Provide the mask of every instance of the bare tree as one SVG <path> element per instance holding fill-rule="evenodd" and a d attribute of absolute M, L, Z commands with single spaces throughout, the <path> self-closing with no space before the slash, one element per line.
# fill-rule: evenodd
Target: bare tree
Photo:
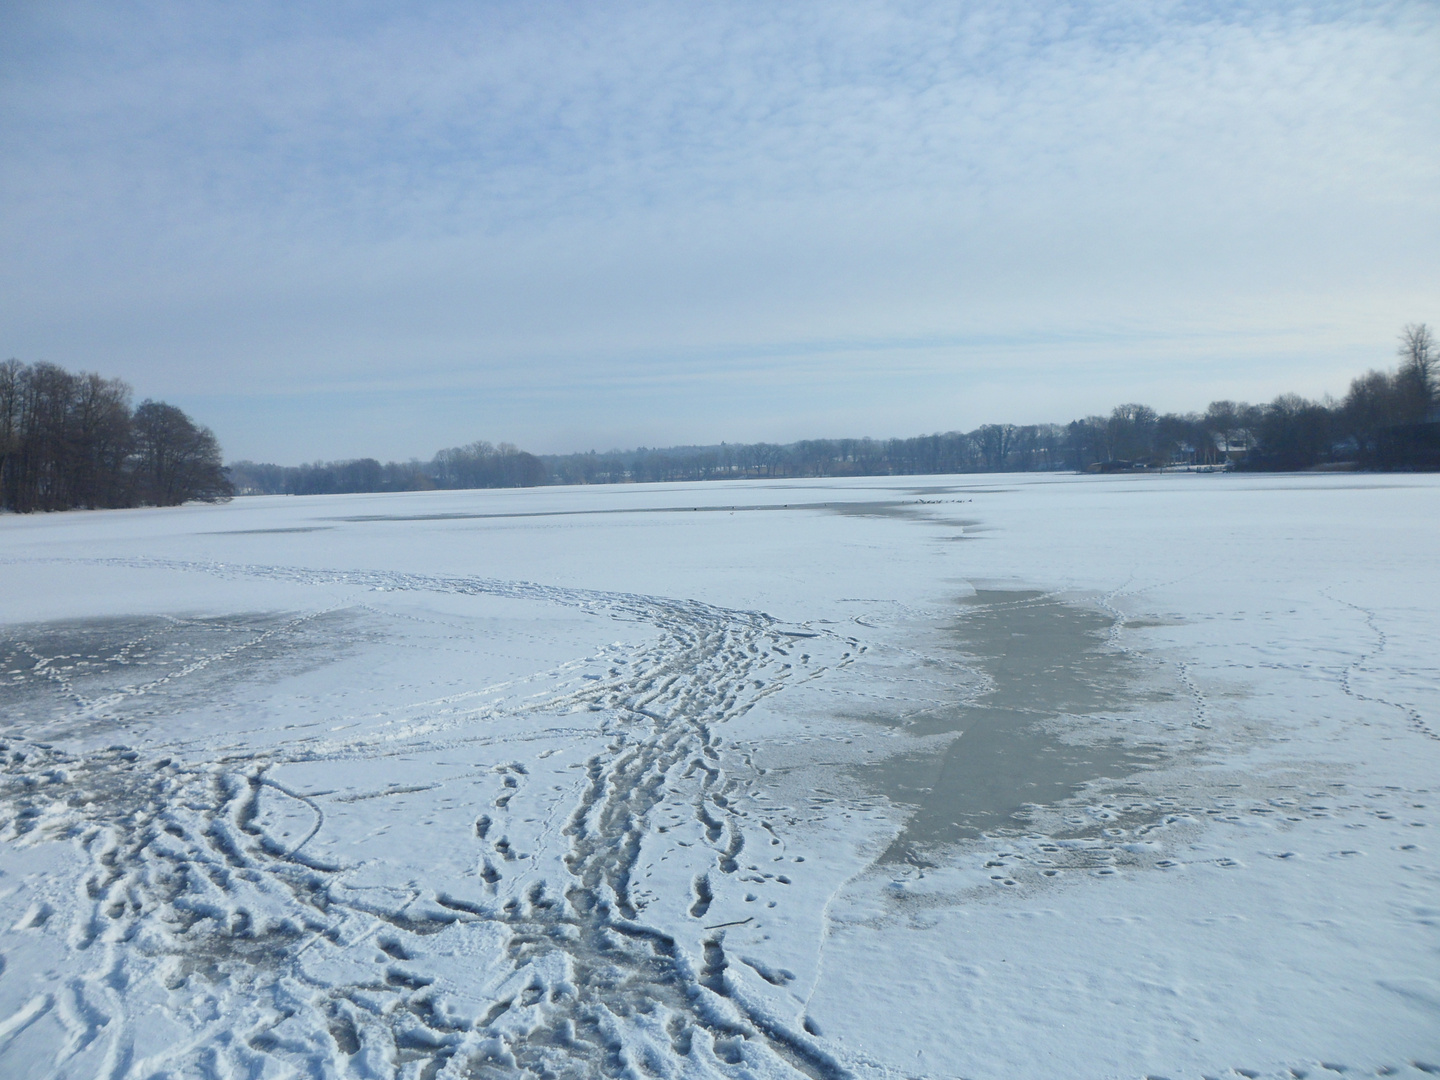
<path fill-rule="evenodd" d="M 1107 423 L 1112 459 L 1149 463 L 1153 456 L 1153 442 L 1158 416 L 1152 408 L 1139 403 L 1128 403 L 1114 407 Z"/>
<path fill-rule="evenodd" d="M 161 506 L 174 506 L 190 500 L 223 501 L 233 495 L 234 490 L 225 474 L 217 441 L 209 428 L 197 427 L 183 411 L 166 403 L 146 400 L 135 411 L 133 421 L 137 496 L 142 503 Z"/>
<path fill-rule="evenodd" d="M 19 448 L 21 425 L 21 401 L 26 368 L 18 359 L 9 359 L 0 364 L 0 506 L 9 507 L 11 502 L 6 482 L 9 476 L 7 465 Z"/>
<path fill-rule="evenodd" d="M 130 387 L 118 379 L 106 379 L 94 373 L 82 373 L 75 382 L 67 427 L 68 501 L 70 505 L 92 508 L 121 505 L 127 500 L 124 467 L 130 447 Z"/>
<path fill-rule="evenodd" d="M 1398 352 L 1402 359 L 1402 374 L 1408 373 L 1424 391 L 1427 397 L 1433 399 L 1437 391 L 1435 376 L 1436 352 L 1434 337 L 1427 324 L 1411 324 L 1406 325 L 1401 333 Z"/>

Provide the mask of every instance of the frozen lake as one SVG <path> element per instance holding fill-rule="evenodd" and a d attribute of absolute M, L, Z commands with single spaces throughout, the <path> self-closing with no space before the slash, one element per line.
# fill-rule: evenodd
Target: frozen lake
<path fill-rule="evenodd" d="M 1279 1077 L 1440 1074 L 1440 664 L 1440 476 L 1205 475 L 920 477 L 243 499 L 221 506 L 0 518 L 0 1071 L 6 1078 L 311 1077 Z"/>

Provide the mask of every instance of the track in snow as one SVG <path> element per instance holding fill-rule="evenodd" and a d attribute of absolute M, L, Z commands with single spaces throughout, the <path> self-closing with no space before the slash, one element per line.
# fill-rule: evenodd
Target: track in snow
<path fill-rule="evenodd" d="M 722 929 L 705 936 L 697 955 L 644 921 L 633 875 L 658 811 L 682 805 L 702 825 L 712 865 L 696 877 L 692 916 L 703 918 L 714 888 L 738 870 L 744 838 L 719 730 L 768 695 L 854 658 L 859 645 L 823 631 L 788 630 L 767 616 L 689 601 L 464 578 L 129 560 L 120 565 L 190 570 L 233 577 L 535 600 L 655 627 L 659 639 L 600 679 L 522 706 L 547 716 L 585 708 L 617 714 L 607 747 L 586 761 L 580 799 L 562 824 L 564 879 L 518 873 L 505 824 L 511 796 L 526 781 L 523 764 L 506 773 L 507 792 L 477 811 L 475 833 L 491 895 L 477 900 L 417 886 L 405 897 L 346 887 L 343 869 L 307 855 L 306 845 L 324 825 L 324 807 L 270 776 L 285 763 L 397 754 L 391 740 L 333 738 L 203 763 L 179 755 L 157 760 L 120 746 L 82 755 L 10 737 L 4 747 L 2 834 L 11 842 L 68 836 L 87 854 L 67 941 L 75 962 L 63 983 L 28 1005 L 24 1025 L 49 1015 L 66 1032 L 54 1069 L 116 1078 L 164 1073 L 224 1077 L 299 1074 L 317 1076 L 729 1076 L 741 1064 L 764 1075 L 801 1075 L 823 1080 L 849 1075 L 817 1041 L 748 1000 L 730 974 Z M 28 679 L 61 686 L 76 717 L 102 718 L 136 687 L 90 696 L 76 689 L 64 663 L 21 641 L 11 650 L 10 691 Z M 484 1002 L 459 1002 L 425 960 L 438 934 L 497 966 Z M 177 685 L 286 630 L 258 627 L 225 649 L 181 664 L 163 680 Z M 132 1010 L 166 1010 L 189 1035 L 160 1049 L 136 1044 Z M 309 830 L 281 840 L 265 823 L 271 808 Z M 807 664 L 790 655 L 803 637 Z"/>

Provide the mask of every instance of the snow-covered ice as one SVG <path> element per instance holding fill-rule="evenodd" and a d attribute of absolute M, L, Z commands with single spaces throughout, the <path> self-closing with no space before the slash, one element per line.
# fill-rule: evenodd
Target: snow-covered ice
<path fill-rule="evenodd" d="M 9 1078 L 293 1077 L 1278 1077 L 1440 1074 L 1440 679 L 1439 476 L 1134 475 L 895 478 L 243 499 L 227 505 L 0 518 L 0 1073 Z"/>

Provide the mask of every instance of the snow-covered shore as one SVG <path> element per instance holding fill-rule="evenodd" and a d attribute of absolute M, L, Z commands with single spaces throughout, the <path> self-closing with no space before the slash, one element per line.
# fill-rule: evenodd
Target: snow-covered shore
<path fill-rule="evenodd" d="M 787 1076 L 1002 1077 L 1420 1075 L 1440 1068 L 1440 865 L 1437 860 L 1440 479 L 1429 477 L 1216 475 L 943 477 L 245 499 L 225 505 L 0 519 L 0 699 L 6 767 L 0 778 L 0 1070 L 7 1076 Z"/>

